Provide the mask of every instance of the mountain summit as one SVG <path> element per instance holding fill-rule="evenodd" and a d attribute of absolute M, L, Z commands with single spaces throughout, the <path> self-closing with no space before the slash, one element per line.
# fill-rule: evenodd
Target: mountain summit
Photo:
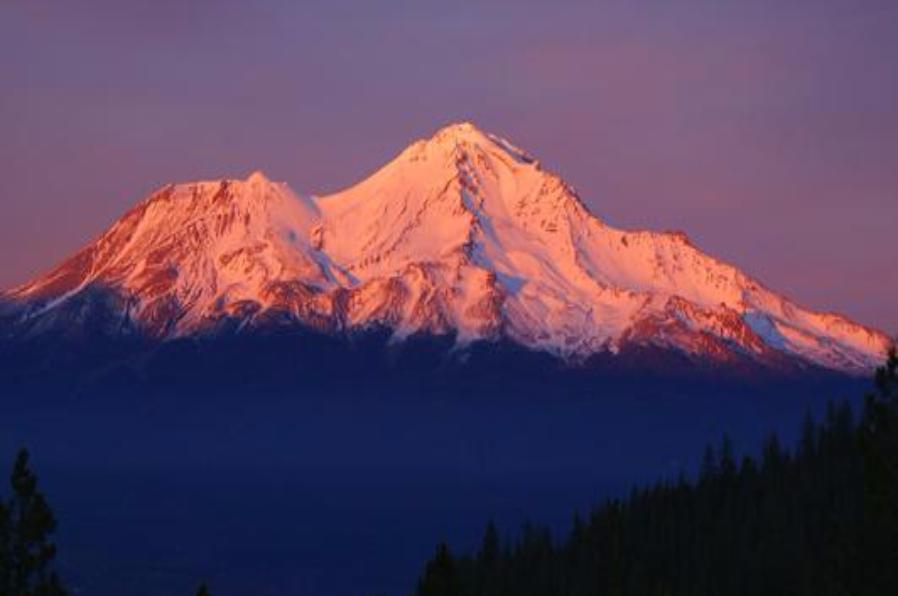
<path fill-rule="evenodd" d="M 47 274 L 3 295 L 4 320 L 12 335 L 32 336 L 56 332 L 77 333 L 87 322 L 101 320 L 105 334 L 144 334 L 158 339 L 279 326 L 309 327 L 334 334 L 375 327 L 390 329 L 397 341 L 413 334 L 455 335 L 458 345 L 503 339 L 573 360 L 634 345 L 674 350 L 694 358 L 723 362 L 746 357 L 759 362 L 798 361 L 844 371 L 863 371 L 879 363 L 890 341 L 885 335 L 839 316 L 805 310 L 735 268 L 700 251 L 682 234 L 621 230 L 608 226 L 589 212 L 574 190 L 522 149 L 469 123 L 458 123 L 412 144 L 381 169 L 351 188 L 323 197 L 301 196 L 257 171 L 245 180 L 219 180 L 165 186 L 146 198 L 91 244 Z"/>

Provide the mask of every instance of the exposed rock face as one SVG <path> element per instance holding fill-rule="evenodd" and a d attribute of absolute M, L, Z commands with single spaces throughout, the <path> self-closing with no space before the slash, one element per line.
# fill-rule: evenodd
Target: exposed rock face
<path fill-rule="evenodd" d="M 863 371 L 879 363 L 890 341 L 885 335 L 837 315 L 812 312 L 775 293 L 733 267 L 701 252 L 681 233 L 618 230 L 605 224 L 587 210 L 572 188 L 510 142 L 463 123 L 446 127 L 427 140 L 417 141 L 371 177 L 340 193 L 316 198 L 300 196 L 256 171 L 247 179 L 169 185 L 146 198 L 95 241 L 49 273 L 3 295 L 4 334 L 74 333 L 88 318 L 109 333 L 142 334 L 162 338 L 214 332 L 226 321 L 243 328 L 296 324 L 332 334 L 376 326 L 392 329 L 397 340 L 416 333 L 455 334 L 459 343 L 503 338 L 571 360 L 633 344 L 673 349 L 695 357 L 725 362 L 736 356 L 774 362 L 787 358 L 845 371 Z"/>

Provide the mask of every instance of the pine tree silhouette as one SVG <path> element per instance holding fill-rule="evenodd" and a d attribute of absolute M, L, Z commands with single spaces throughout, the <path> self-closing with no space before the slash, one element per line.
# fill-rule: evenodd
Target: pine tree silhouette
<path fill-rule="evenodd" d="M 584 520 L 576 517 L 567 540 L 555 546 L 546 529 L 526 524 L 515 541 L 503 543 L 491 523 L 476 554 L 455 557 L 441 544 L 418 585 L 418 596 L 505 596 L 608 596 L 613 595 L 696 596 L 792 594 L 798 596 L 877 596 L 897 593 L 898 579 L 898 354 L 892 353 L 876 375 L 877 392 L 867 397 L 863 418 L 857 421 L 850 403 L 830 404 L 821 423 L 806 415 L 795 448 L 783 445 L 774 433 L 768 437 L 757 456 L 738 454 L 726 436 L 716 448 L 709 445 L 700 461 L 696 480 L 663 481 L 600 505 Z"/>
<path fill-rule="evenodd" d="M 58 524 L 43 494 L 39 491 L 37 478 L 30 468 L 28 452 L 23 449 L 18 453 L 10 479 L 12 496 L 8 504 L 0 509 L 0 594 L 12 596 L 62 596 L 66 593 L 57 574 L 50 568 L 56 553 L 56 547 L 50 537 Z"/>
<path fill-rule="evenodd" d="M 867 396 L 861 430 L 861 444 L 863 451 L 865 467 L 865 521 L 863 530 L 861 594 L 871 595 L 894 592 L 898 583 L 898 354 L 893 346 L 885 365 L 876 371 L 876 393 Z"/>
<path fill-rule="evenodd" d="M 455 561 L 446 544 L 442 543 L 437 546 L 435 557 L 427 564 L 424 575 L 419 582 L 417 590 L 417 596 L 458 596 L 461 592 L 461 585 Z"/>
<path fill-rule="evenodd" d="M 4 595 L 11 592 L 12 579 L 11 529 L 11 521 L 9 511 L 4 502 L 0 501 L 0 594 Z"/>

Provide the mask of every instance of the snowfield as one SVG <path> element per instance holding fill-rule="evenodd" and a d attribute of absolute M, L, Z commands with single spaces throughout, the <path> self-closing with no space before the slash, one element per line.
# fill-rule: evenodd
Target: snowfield
<path fill-rule="evenodd" d="M 432 138 L 413 143 L 388 164 L 355 186 L 328 196 L 306 197 L 256 171 L 245 180 L 221 180 L 164 186 L 136 206 L 96 240 L 54 270 L 4 295 L 26 333 L 41 333 L 60 321 L 62 305 L 91 288 L 112 291 L 120 332 L 138 330 L 160 338 L 208 332 L 225 320 L 238 319 L 242 327 L 263 325 L 278 317 L 334 333 L 376 325 L 391 327 L 397 340 L 414 333 L 455 333 L 459 344 L 502 337 L 573 360 L 600 351 L 615 352 L 628 342 L 666 347 L 697 357 L 725 361 L 737 356 L 765 361 L 788 357 L 843 371 L 862 372 L 882 362 L 890 338 L 838 315 L 806 310 L 729 265 L 698 250 L 684 234 L 615 229 L 591 214 L 571 187 L 510 142 L 463 122 L 440 129 Z"/>

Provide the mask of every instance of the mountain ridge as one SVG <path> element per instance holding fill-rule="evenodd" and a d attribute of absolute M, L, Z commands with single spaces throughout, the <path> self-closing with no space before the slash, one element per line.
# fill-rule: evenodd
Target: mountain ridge
<path fill-rule="evenodd" d="M 571 186 L 510 142 L 465 122 L 442 127 L 432 138 L 415 141 L 378 171 L 347 189 L 320 197 L 300 195 L 256 170 L 246 180 L 226 179 L 164 186 L 139 203 L 98 238 L 50 272 L 4 294 L 7 334 L 29 336 L 77 323 L 59 307 L 95 285 L 114 290 L 109 308 L 120 325 L 112 333 L 142 333 L 162 339 L 214 332 L 225 320 L 239 320 L 238 330 L 272 323 L 306 326 L 330 333 L 381 326 L 391 329 L 397 341 L 414 334 L 455 335 L 458 345 L 504 338 L 575 362 L 599 352 L 615 353 L 628 344 L 660 347 L 724 363 L 738 356 L 773 363 L 786 357 L 845 372 L 862 372 L 880 363 L 890 341 L 884 334 L 838 315 L 805 309 L 723 261 L 698 250 L 684 233 L 615 229 L 591 213 Z"/>

